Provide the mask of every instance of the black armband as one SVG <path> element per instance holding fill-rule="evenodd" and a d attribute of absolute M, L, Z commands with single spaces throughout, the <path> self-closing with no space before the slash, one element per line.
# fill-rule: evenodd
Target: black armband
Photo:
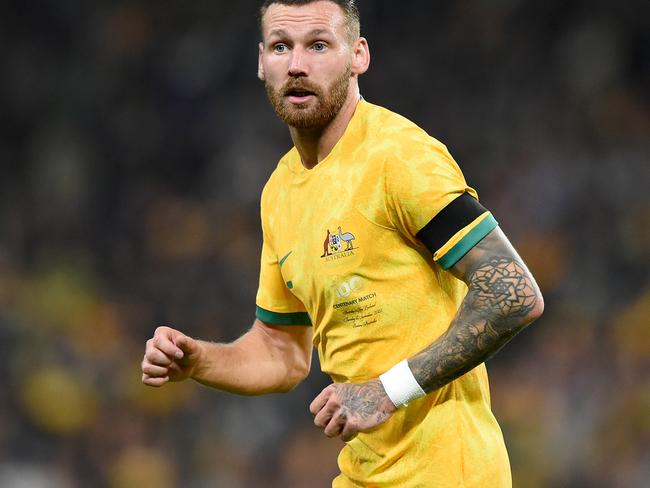
<path fill-rule="evenodd" d="M 433 254 L 452 238 L 457 232 L 465 227 L 487 211 L 477 200 L 467 193 L 463 193 L 452 201 L 435 216 L 418 232 L 416 236 L 429 250 Z"/>

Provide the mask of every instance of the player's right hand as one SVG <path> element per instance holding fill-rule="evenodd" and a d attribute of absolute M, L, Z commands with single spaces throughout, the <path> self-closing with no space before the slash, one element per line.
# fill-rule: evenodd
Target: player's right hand
<path fill-rule="evenodd" d="M 200 344 L 195 340 L 172 328 L 161 326 L 156 329 L 153 337 L 147 341 L 144 357 L 141 365 L 142 369 L 142 382 L 147 386 L 159 387 L 170 381 L 182 381 L 192 376 L 198 364 L 202 350 Z"/>

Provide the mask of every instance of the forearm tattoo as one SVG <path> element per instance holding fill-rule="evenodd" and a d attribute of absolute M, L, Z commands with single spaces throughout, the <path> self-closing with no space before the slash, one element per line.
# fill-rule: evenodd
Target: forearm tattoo
<path fill-rule="evenodd" d="M 409 365 L 417 381 L 425 391 L 430 392 L 450 382 L 473 368 L 494 354 L 527 324 L 526 318 L 534 308 L 538 299 L 537 290 L 530 276 L 522 265 L 511 257 L 491 257 L 475 266 L 468 281 L 468 292 L 455 318 L 446 332 L 430 346 L 409 360 Z"/>

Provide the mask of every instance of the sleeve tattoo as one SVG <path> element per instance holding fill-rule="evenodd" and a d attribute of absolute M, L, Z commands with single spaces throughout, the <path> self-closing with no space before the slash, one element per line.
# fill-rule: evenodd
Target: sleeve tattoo
<path fill-rule="evenodd" d="M 529 318 L 541 296 L 532 278 L 523 264 L 517 261 L 516 256 L 505 253 L 496 256 L 492 253 L 485 252 L 487 244 L 479 243 L 478 247 L 483 244 L 484 249 L 478 249 L 480 258 L 474 265 L 467 281 L 468 292 L 448 330 L 435 342 L 409 360 L 409 365 L 417 381 L 426 392 L 430 392 L 457 378 L 492 356 L 535 317 Z"/>

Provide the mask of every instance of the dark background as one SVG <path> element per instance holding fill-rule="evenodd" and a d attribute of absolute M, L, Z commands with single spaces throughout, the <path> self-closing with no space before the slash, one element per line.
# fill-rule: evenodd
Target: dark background
<path fill-rule="evenodd" d="M 170 324 L 200 338 L 224 341 L 236 338 L 252 324 L 261 243 L 258 203 L 261 187 L 290 143 L 286 128 L 274 117 L 256 74 L 257 51 L 256 2 L 194 1 L 3 1 L 0 5 L 0 404 L 0 487 L 329 487 L 341 441 L 326 439 L 313 425 L 306 406 L 328 381 L 315 370 L 308 381 L 287 395 L 240 399 L 189 383 L 156 390 L 141 386 L 139 369 L 145 342 L 157 324 Z M 373 66 L 360 82 L 365 98 L 407 116 L 448 145 L 486 207 L 491 209 L 538 279 L 546 299 L 546 314 L 490 362 L 493 406 L 509 447 L 516 487 L 641 487 L 650 477 L 650 1 L 459 0 L 448 2 L 361 0 L 362 32 L 369 40 Z"/>

